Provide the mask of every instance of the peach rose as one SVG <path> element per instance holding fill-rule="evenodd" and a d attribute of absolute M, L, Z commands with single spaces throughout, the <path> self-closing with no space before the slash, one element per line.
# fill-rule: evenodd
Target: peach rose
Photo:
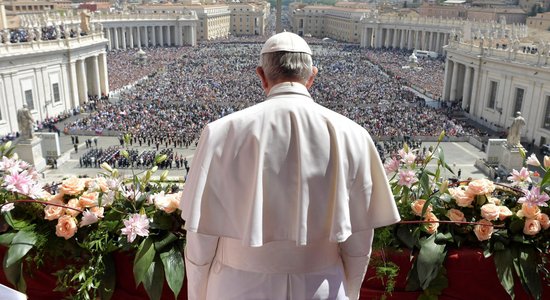
<path fill-rule="evenodd" d="M 455 188 L 450 188 L 448 189 L 449 193 L 453 199 L 454 199 L 458 206 L 463 207 L 467 207 L 471 206 L 472 201 L 473 202 L 474 198 L 473 196 L 466 193 L 462 188 L 458 187 L 453 187 Z"/>
<path fill-rule="evenodd" d="M 521 210 L 517 212 L 518 217 L 522 217 L 534 219 L 537 219 L 541 212 L 539 207 L 535 205 L 531 205 L 527 203 L 523 203 L 522 206 Z"/>
<path fill-rule="evenodd" d="M 85 186 L 84 182 L 80 179 L 75 177 L 71 177 L 63 181 L 63 182 L 60 187 L 60 191 L 65 194 L 70 195 L 77 195 L 81 193 L 84 190 Z"/>
<path fill-rule="evenodd" d="M 71 238 L 75 234 L 77 230 L 77 226 L 76 222 L 74 218 L 68 215 L 63 215 L 65 216 L 60 217 L 56 226 L 56 235 L 63 238 L 67 239 Z"/>
<path fill-rule="evenodd" d="M 490 239 L 494 230 L 493 226 L 491 222 L 485 219 L 483 219 L 478 222 L 479 224 L 474 226 L 474 233 L 478 239 L 479 241 L 483 241 L 488 240 Z"/>
<path fill-rule="evenodd" d="M 436 233 L 439 226 L 439 222 L 438 224 L 439 219 L 433 213 L 429 212 L 430 213 L 426 213 L 426 215 L 424 219 L 426 221 L 431 221 L 430 223 L 426 223 L 425 228 L 425 229 L 427 233 L 432 234 Z"/>
<path fill-rule="evenodd" d="M 104 208 L 102 207 L 95 206 L 90 208 L 90 212 L 94 214 L 97 218 L 103 218 L 104 216 Z"/>
<path fill-rule="evenodd" d="M 548 215 L 544 213 L 541 213 L 537 218 L 538 221 L 540 222 L 542 229 L 546 230 L 550 228 L 550 220 Z"/>
<path fill-rule="evenodd" d="M 71 208 L 76 208 L 74 209 L 66 209 L 66 213 L 71 216 L 74 217 L 78 216 L 80 213 L 79 209 L 80 210 L 82 210 L 82 206 L 80 204 L 79 200 L 75 198 L 68 200 L 67 206 Z M 79 210 L 74 210 L 77 209 Z"/>
<path fill-rule="evenodd" d="M 65 208 L 58 206 L 50 205 L 46 205 L 44 209 L 45 217 L 46 220 L 54 220 L 59 218 L 64 214 L 65 210 Z M 64 205 L 64 203 L 60 201 L 54 200 L 52 200 L 47 202 L 60 205 Z"/>
<path fill-rule="evenodd" d="M 164 211 L 169 214 L 172 213 L 178 209 L 179 207 L 181 195 L 180 193 L 170 194 L 163 195 L 165 194 L 163 193 L 159 193 L 161 194 L 158 194 L 153 197 L 156 207 Z"/>
<path fill-rule="evenodd" d="M 422 211 L 424 206 L 426 202 L 427 201 L 423 199 L 419 199 L 414 201 L 411 203 L 411 208 L 414 214 L 418 216 L 422 216 Z M 432 205 L 430 204 L 427 208 L 425 213 L 428 214 L 426 213 L 432 212 Z"/>
<path fill-rule="evenodd" d="M 501 200 L 497 198 L 493 197 L 487 197 L 487 201 L 490 203 L 497 205 L 500 205 L 501 204 Z"/>
<path fill-rule="evenodd" d="M 104 177 L 96 177 L 96 178 L 88 180 L 86 183 L 86 187 L 91 190 L 105 192 L 109 190 L 108 186 L 107 181 Z"/>
<path fill-rule="evenodd" d="M 457 209 L 451 209 L 447 212 L 446 216 L 452 221 L 459 222 L 463 222 L 465 221 L 465 217 L 463 212 Z"/>
<path fill-rule="evenodd" d="M 544 168 L 547 169 L 550 167 L 550 157 L 548 156 L 544 156 L 544 162 L 543 160 Z"/>
<path fill-rule="evenodd" d="M 487 179 L 484 178 L 480 179 L 474 180 L 469 183 L 467 188 L 466 193 L 473 196 L 480 195 L 484 195 L 489 194 L 493 192 L 495 188 L 494 183 Z"/>
<path fill-rule="evenodd" d="M 525 222 L 524 228 L 523 231 L 524 234 L 533 236 L 539 233 L 541 229 L 541 225 L 539 221 L 537 219 L 527 218 Z"/>
<path fill-rule="evenodd" d="M 55 201 L 59 202 L 64 203 L 64 195 L 61 191 L 60 193 L 56 194 L 51 197 L 50 197 L 48 201 Z"/>
<path fill-rule="evenodd" d="M 500 210 L 499 207 L 494 204 L 489 203 L 484 205 L 481 208 L 481 216 L 485 219 L 490 221 L 494 221 L 498 219 L 500 214 Z"/>
<path fill-rule="evenodd" d="M 504 206 L 498 206 L 499 210 L 499 218 L 500 220 L 504 220 L 509 217 L 513 215 L 513 213 L 508 207 Z"/>
<path fill-rule="evenodd" d="M 84 192 L 79 199 L 81 207 L 90 207 L 97 206 L 98 204 L 98 193 L 96 192 Z"/>

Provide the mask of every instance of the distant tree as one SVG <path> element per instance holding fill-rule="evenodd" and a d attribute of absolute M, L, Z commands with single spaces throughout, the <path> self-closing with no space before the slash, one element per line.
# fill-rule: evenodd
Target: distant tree
<path fill-rule="evenodd" d="M 528 16 L 536 16 L 538 10 L 537 9 L 537 5 L 533 5 L 531 8 L 530 13 L 529 11 Z"/>

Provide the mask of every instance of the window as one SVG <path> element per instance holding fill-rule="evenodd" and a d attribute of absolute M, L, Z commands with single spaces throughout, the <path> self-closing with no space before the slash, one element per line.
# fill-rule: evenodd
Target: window
<path fill-rule="evenodd" d="M 59 87 L 59 83 L 55 83 L 53 84 L 52 85 L 53 101 L 55 102 L 59 102 L 61 101 L 60 96 Z"/>
<path fill-rule="evenodd" d="M 546 129 L 550 130 L 550 96 L 546 96 L 546 104 L 545 113 L 544 115 L 542 127 L 545 129 Z"/>
<path fill-rule="evenodd" d="M 514 109 L 511 113 L 512 117 L 515 117 L 517 112 L 520 112 L 522 107 L 522 104 L 524 96 L 524 89 L 520 88 L 516 88 L 514 105 Z"/>
<path fill-rule="evenodd" d="M 495 109 L 496 98 L 497 94 L 498 87 L 498 83 L 494 81 L 491 81 L 490 83 L 489 96 L 489 100 L 487 104 L 487 108 Z"/>
<path fill-rule="evenodd" d="M 34 104 L 32 90 L 25 90 L 24 93 L 25 101 L 29 110 L 34 110 Z"/>

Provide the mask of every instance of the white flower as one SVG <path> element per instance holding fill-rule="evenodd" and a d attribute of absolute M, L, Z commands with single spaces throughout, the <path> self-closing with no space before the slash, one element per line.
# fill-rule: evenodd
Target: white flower
<path fill-rule="evenodd" d="M 526 163 L 527 165 L 531 165 L 536 167 L 540 167 L 541 166 L 540 162 L 534 153 L 533 153 L 526 159 Z"/>
<path fill-rule="evenodd" d="M 135 240 L 137 236 L 145 237 L 149 235 L 149 220 L 146 215 L 136 214 L 131 215 L 128 219 L 123 221 L 126 228 L 122 228 L 121 231 L 122 235 L 127 235 L 127 240 L 130 244 Z"/>
<path fill-rule="evenodd" d="M 8 212 L 14 209 L 15 207 L 14 203 L 7 203 L 1 206 L 1 212 L 4 213 Z"/>
<path fill-rule="evenodd" d="M 80 224 L 80 227 L 86 226 L 94 223 L 98 222 L 99 219 L 97 215 L 93 213 L 89 210 L 88 209 L 83 212 L 82 217 Z"/>

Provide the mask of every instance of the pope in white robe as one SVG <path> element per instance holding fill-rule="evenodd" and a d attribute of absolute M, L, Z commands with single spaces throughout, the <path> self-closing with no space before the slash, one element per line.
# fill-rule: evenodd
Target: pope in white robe
<path fill-rule="evenodd" d="M 185 257 L 189 299 L 357 299 L 370 257 L 373 229 L 392 224 L 400 220 L 383 167 L 372 139 L 366 130 L 351 120 L 315 103 L 308 92 L 318 71 L 311 63 L 311 50 L 305 41 L 295 34 L 284 32 L 271 37 L 262 48 L 260 66 L 256 69 L 268 98 L 264 102 L 224 117 L 207 125 L 203 130 L 183 192 L 181 208 L 187 234 Z"/>

